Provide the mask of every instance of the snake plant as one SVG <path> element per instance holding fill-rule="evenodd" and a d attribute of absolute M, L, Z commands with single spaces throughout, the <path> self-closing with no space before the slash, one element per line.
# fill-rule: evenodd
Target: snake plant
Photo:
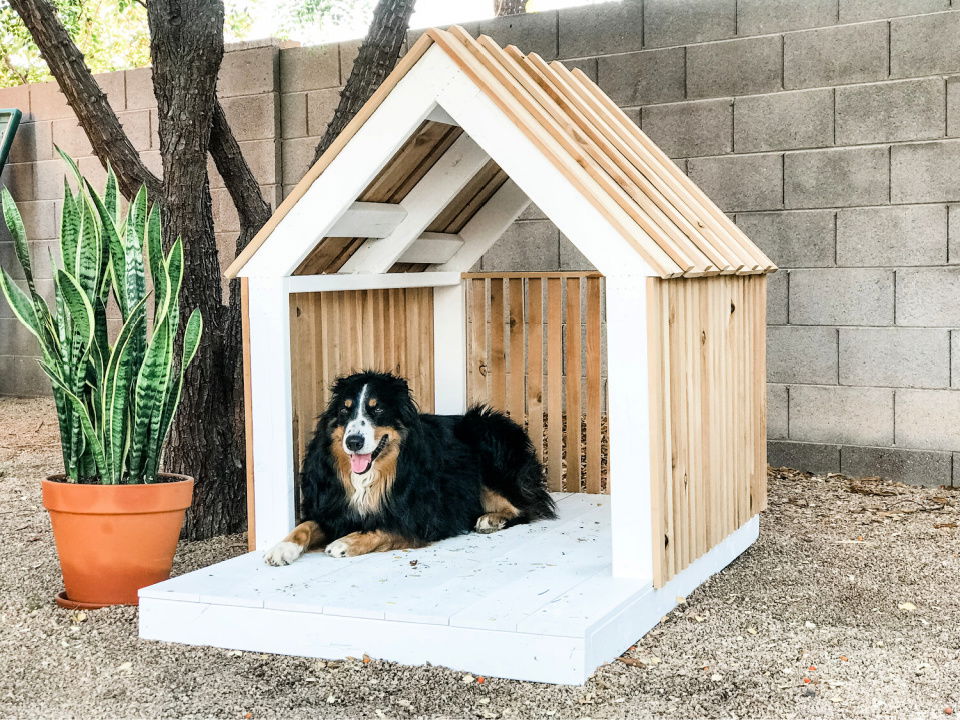
<path fill-rule="evenodd" d="M 74 193 L 65 177 L 60 238 L 61 263 L 55 267 L 53 308 L 37 291 L 21 215 L 7 189 L 2 188 L 2 210 L 25 281 L 24 290 L 0 267 L 0 287 L 15 316 L 38 340 L 41 356 L 39 363 L 51 381 L 58 416 L 65 473 L 69 482 L 146 483 L 155 481 L 160 468 L 163 445 L 181 396 L 184 374 L 197 351 L 202 331 L 202 317 L 195 309 L 183 327 L 182 352 L 178 359 L 174 350 L 180 316 L 179 296 L 183 275 L 183 246 L 179 237 L 165 254 L 162 247 L 160 211 L 156 203 L 151 206 L 143 186 L 124 211 L 120 203 L 117 180 L 110 168 L 102 197 L 82 176 L 71 158 L 58 149 L 79 189 Z M 107 307 L 112 294 L 123 323 L 113 342 L 108 335 Z M 145 265 L 149 267 L 153 299 L 152 320 L 146 311 L 149 295 Z"/>

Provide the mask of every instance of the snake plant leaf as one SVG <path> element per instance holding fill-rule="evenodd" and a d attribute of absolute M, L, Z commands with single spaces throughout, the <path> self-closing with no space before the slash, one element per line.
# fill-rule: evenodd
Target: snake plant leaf
<path fill-rule="evenodd" d="M 104 193 L 103 203 L 109 213 L 109 215 L 114 222 L 118 222 L 118 184 L 116 176 L 109 161 L 107 163 L 107 176 Z"/>
<path fill-rule="evenodd" d="M 72 273 L 90 299 L 98 295 L 103 270 L 102 265 L 102 253 L 101 238 L 97 227 L 98 223 L 96 218 L 87 203 L 81 202 L 79 206 L 80 224 L 77 242 L 75 263 Z"/>
<path fill-rule="evenodd" d="M 75 272 L 76 250 L 80 227 L 80 217 L 76 200 L 70 190 L 66 177 L 64 177 L 64 200 L 61 218 L 60 240 L 62 257 L 64 266 Z"/>
<path fill-rule="evenodd" d="M 84 350 L 84 354 L 88 351 L 94 340 L 95 318 L 93 307 L 87 295 L 74 277 L 65 271 L 61 269 L 57 271 L 56 282 L 57 290 L 61 293 L 70 314 L 74 331 L 79 337 Z M 74 361 L 79 360 L 75 356 Z"/>
<path fill-rule="evenodd" d="M 76 163 L 69 154 L 65 153 L 59 146 L 55 144 L 54 148 L 61 158 L 67 165 L 70 171 L 70 174 L 77 184 L 78 190 L 82 192 L 84 185 L 84 179 Z"/>
<path fill-rule="evenodd" d="M 155 330 L 145 354 L 142 366 L 138 375 L 135 388 L 135 402 L 133 434 L 131 440 L 131 451 L 129 460 L 131 476 L 136 479 L 145 479 L 145 469 L 149 457 L 156 444 L 162 443 L 162 438 L 158 438 L 158 443 L 150 442 L 156 437 L 156 433 L 151 431 L 159 427 L 163 414 L 163 403 L 166 396 L 173 370 L 173 339 L 169 333 L 169 322 L 163 321 Z"/>
<path fill-rule="evenodd" d="M 35 336 L 39 342 L 43 343 L 39 322 L 34 304 L 22 289 L 18 286 L 4 269 L 0 268 L 0 287 L 7 302 L 10 306 L 18 320 Z"/>
<path fill-rule="evenodd" d="M 146 285 L 144 271 L 144 251 L 143 244 L 147 220 L 147 193 L 146 186 L 142 186 L 129 206 L 123 239 L 125 271 L 124 279 L 127 304 L 134 305 L 139 302 L 146 294 Z"/>
<path fill-rule="evenodd" d="M 5 222 L 13 239 L 16 254 L 27 282 L 31 295 L 36 295 L 36 290 L 32 270 L 26 235 L 21 215 L 8 189 L 5 185 L 0 190 L 0 201 Z"/>
<path fill-rule="evenodd" d="M 167 291 L 166 282 L 166 273 L 164 269 L 164 255 L 162 245 L 162 233 L 160 212 L 157 202 L 150 209 L 146 227 L 146 236 L 145 241 L 151 278 L 154 288 L 155 323 L 159 323 L 161 319 L 159 309 L 166 304 Z"/>
<path fill-rule="evenodd" d="M 87 444 L 92 452 L 98 473 L 102 478 L 106 478 L 106 458 L 102 444 L 83 400 L 71 391 L 53 368 L 46 362 L 40 361 L 40 366 L 51 380 L 55 387 L 57 387 L 70 402 L 77 415 Z"/>

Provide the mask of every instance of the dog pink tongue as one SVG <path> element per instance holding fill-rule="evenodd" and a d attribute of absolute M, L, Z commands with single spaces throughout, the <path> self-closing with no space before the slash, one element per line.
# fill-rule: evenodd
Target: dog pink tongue
<path fill-rule="evenodd" d="M 371 462 L 372 454 L 352 454 L 350 456 L 351 470 L 355 473 L 362 473 L 367 470 Z"/>

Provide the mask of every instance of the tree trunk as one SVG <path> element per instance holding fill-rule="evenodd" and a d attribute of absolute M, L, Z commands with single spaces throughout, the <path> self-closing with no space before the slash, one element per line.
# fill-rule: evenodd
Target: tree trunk
<path fill-rule="evenodd" d="M 362 44 L 347 83 L 341 92 L 339 104 L 316 149 L 314 159 L 315 163 L 394 68 L 399 56 L 416 0 L 379 0 L 375 8 L 369 31 Z"/>
<path fill-rule="evenodd" d="M 510 16 L 524 14 L 526 13 L 526 4 L 527 0 L 494 0 L 494 11 L 497 16 Z"/>

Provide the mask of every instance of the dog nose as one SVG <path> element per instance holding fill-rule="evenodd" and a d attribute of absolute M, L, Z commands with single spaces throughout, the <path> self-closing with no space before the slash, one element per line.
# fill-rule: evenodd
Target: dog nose
<path fill-rule="evenodd" d="M 356 434 L 348 436 L 345 440 L 345 444 L 348 450 L 352 452 L 358 452 L 364 445 L 365 441 L 362 435 Z"/>

